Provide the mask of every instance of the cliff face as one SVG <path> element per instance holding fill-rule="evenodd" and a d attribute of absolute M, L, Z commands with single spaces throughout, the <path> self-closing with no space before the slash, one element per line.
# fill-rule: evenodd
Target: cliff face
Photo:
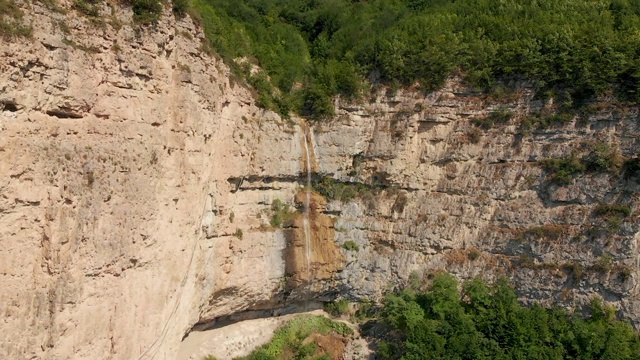
<path fill-rule="evenodd" d="M 564 124 L 531 130 L 522 125 L 536 113 L 549 107 L 551 103 L 535 100 L 525 84 L 510 101 L 491 101 L 451 80 L 442 90 L 425 96 L 411 90 L 384 97 L 381 93 L 367 105 L 340 105 L 336 120 L 317 134 L 318 156 L 322 171 L 346 182 L 362 182 L 373 186 L 355 201 L 330 203 L 329 210 L 338 216 L 336 242 L 355 241 L 360 247 L 359 252 L 348 252 L 346 269 L 341 273 L 343 281 L 355 296 L 379 297 L 389 283 L 416 283 L 433 271 L 446 270 L 463 278 L 507 276 L 512 279 L 523 301 L 536 300 L 577 309 L 594 296 L 600 296 L 616 305 L 629 318 L 638 321 L 637 257 L 638 225 L 638 174 L 629 167 L 619 171 L 623 159 L 636 155 L 638 140 L 637 110 L 618 108 L 613 102 L 590 105 L 588 113 Z M 580 160 L 586 167 L 564 181 L 544 162 L 559 158 Z M 506 122 L 481 130 L 472 123 L 508 112 L 514 117 Z M 621 203 L 629 215 L 607 216 L 616 205 Z M 596 161 L 606 162 L 610 168 L 597 168 Z"/>
<path fill-rule="evenodd" d="M 619 306 L 628 317 L 638 320 L 637 214 L 621 218 L 594 214 L 598 203 L 619 203 L 637 209 L 638 177 L 605 171 L 580 173 L 565 185 L 553 182 L 537 162 L 572 154 L 589 157 L 596 144 L 608 144 L 612 154 L 634 155 L 638 145 L 637 111 L 619 111 L 605 106 L 582 120 L 522 135 L 516 122 L 546 104 L 533 100 L 525 85 L 518 99 L 502 104 L 492 103 L 451 80 L 444 89 L 426 96 L 411 89 L 389 96 L 380 90 L 362 104 L 339 104 L 336 118 L 305 130 L 300 119 L 286 120 L 256 107 L 250 93 L 235 82 L 224 63 L 200 52 L 201 35 L 188 19 L 177 21 L 167 14 L 154 28 L 136 29 L 113 22 L 98 26 L 71 11 L 60 15 L 34 4 L 24 19 L 34 24 L 34 38 L 0 42 L 0 272 L 1 356 L 8 359 L 172 359 L 184 334 L 195 325 L 248 310 L 279 309 L 313 298 L 330 300 L 339 294 L 354 299 L 377 298 L 394 283 L 416 281 L 432 271 L 443 269 L 463 277 L 506 275 L 514 279 L 523 300 L 538 299 L 573 306 L 597 294 Z M 309 168 L 318 184 L 326 176 L 359 187 L 358 196 L 329 201 L 305 190 Z M 505 105 L 517 116 L 508 123 L 480 131 L 469 122 Z M 131 14 L 120 10 L 104 16 L 128 22 Z M 339 247 L 348 241 L 358 244 L 358 251 Z M 279 225 L 272 221 L 276 214 L 288 218 Z M 278 200 L 291 208 L 277 209 Z"/>
<path fill-rule="evenodd" d="M 227 68 L 219 61 L 200 52 L 200 35 L 189 20 L 175 22 L 168 14 L 153 28 L 135 30 L 131 27 L 95 26 L 76 13 L 56 14 L 35 4 L 24 20 L 34 23 L 34 38 L 0 43 L 0 174 L 0 254 L 2 335 L 1 359 L 101 359 L 172 358 L 183 335 L 201 319 L 213 318 L 250 308 L 274 307 L 285 285 L 284 233 L 259 229 L 268 223 L 273 199 L 292 199 L 305 164 L 302 159 L 303 134 L 299 128 L 257 108 L 247 90 L 235 85 Z M 114 14 L 125 22 L 131 19 L 127 12 Z M 256 177 L 265 181 L 243 183 L 245 177 Z"/>

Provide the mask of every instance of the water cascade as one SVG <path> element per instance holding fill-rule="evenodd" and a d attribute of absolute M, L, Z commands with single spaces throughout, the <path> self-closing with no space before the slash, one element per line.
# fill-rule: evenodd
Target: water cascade
<path fill-rule="evenodd" d="M 309 144 L 312 133 L 310 128 L 304 125 L 304 143 L 306 158 L 306 172 L 307 176 L 306 189 L 305 187 L 306 194 L 304 206 L 303 225 L 305 240 L 306 279 L 311 283 L 311 274 L 310 263 L 312 251 L 311 246 L 311 231 L 309 217 L 310 209 L 311 187 L 311 174 L 312 170 L 311 163 L 310 148 Z"/>

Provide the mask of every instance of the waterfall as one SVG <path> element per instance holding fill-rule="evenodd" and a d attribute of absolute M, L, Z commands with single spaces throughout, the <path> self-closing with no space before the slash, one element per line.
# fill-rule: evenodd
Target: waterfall
<path fill-rule="evenodd" d="M 311 134 L 311 130 L 306 126 L 304 126 L 304 143 L 306 158 L 306 175 L 307 173 L 306 194 L 304 208 L 303 227 L 305 239 L 305 247 L 306 269 L 307 281 L 311 282 L 311 271 L 310 267 L 311 255 L 311 232 L 309 218 L 311 191 L 311 160 L 309 143 Z"/>

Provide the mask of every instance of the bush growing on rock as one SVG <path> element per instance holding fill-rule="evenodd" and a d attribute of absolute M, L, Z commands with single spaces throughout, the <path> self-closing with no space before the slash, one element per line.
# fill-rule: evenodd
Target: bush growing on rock
<path fill-rule="evenodd" d="M 569 184 L 575 175 L 586 171 L 586 167 L 579 158 L 572 156 L 567 158 L 555 159 L 546 159 L 541 161 L 540 164 L 544 170 L 551 173 L 549 178 L 551 182 L 554 182 L 563 185 Z"/>
<path fill-rule="evenodd" d="M 133 11 L 134 17 L 134 21 L 139 24 L 149 24 L 157 22 L 162 13 L 162 4 L 157 0 L 127 0 L 131 2 L 131 6 Z"/>
<path fill-rule="evenodd" d="M 345 249 L 349 251 L 359 251 L 359 246 L 354 241 L 350 240 L 349 240 L 345 242 L 344 242 L 342 246 Z"/>
<path fill-rule="evenodd" d="M 542 226 L 535 226 L 528 229 L 524 231 L 524 237 L 534 240 L 542 240 L 554 242 L 561 239 L 569 234 L 569 230 L 566 225 L 552 224 L 547 224 Z"/>
<path fill-rule="evenodd" d="M 337 301 L 329 303 L 326 303 L 325 307 L 326 311 L 335 316 L 340 316 L 345 314 L 349 312 L 349 303 L 346 299 L 342 299 Z"/>
<path fill-rule="evenodd" d="M 623 218 L 629 216 L 631 213 L 631 209 L 629 205 L 623 204 L 613 204 L 599 203 L 593 211 L 594 215 L 601 216 L 608 218 L 614 217 L 619 218 Z"/>
<path fill-rule="evenodd" d="M 625 161 L 623 165 L 624 175 L 625 178 L 628 179 L 632 177 L 636 177 L 640 175 L 640 158 L 633 158 L 625 160 Z"/>
<path fill-rule="evenodd" d="M 599 142 L 593 145 L 593 149 L 590 154 L 585 157 L 584 162 L 587 169 L 591 171 L 600 172 L 608 172 L 606 171 L 617 172 L 623 165 L 623 159 L 620 153 L 614 148 L 608 144 L 603 142 Z"/>
<path fill-rule="evenodd" d="M 23 13 L 20 7 L 12 0 L 0 0 L 0 39 L 8 40 L 15 37 L 30 37 L 32 33 L 32 26 L 22 24 Z"/>
<path fill-rule="evenodd" d="M 533 130 L 542 130 L 554 126 L 560 126 L 568 123 L 574 118 L 574 114 L 570 111 L 562 110 L 557 113 L 552 113 L 540 111 L 535 112 L 524 118 L 520 123 L 520 130 L 522 134 L 527 135 Z"/>
<path fill-rule="evenodd" d="M 87 16 L 93 17 L 97 17 L 100 15 L 99 10 L 101 9 L 97 6 L 102 0 L 76 0 L 73 4 L 73 8 L 79 11 Z"/>
<path fill-rule="evenodd" d="M 189 0 L 173 0 L 172 10 L 175 15 L 180 18 L 184 17 L 187 13 L 189 9 Z"/>
<path fill-rule="evenodd" d="M 505 124 L 513 117 L 513 113 L 507 110 L 497 110 L 489 113 L 486 117 L 482 118 L 475 118 L 471 120 L 472 124 L 485 130 L 489 130 L 495 125 L 501 124 Z"/>
<path fill-rule="evenodd" d="M 286 223 L 290 221 L 293 217 L 294 213 L 290 208 L 288 204 L 284 203 L 280 199 L 275 199 L 272 203 L 271 207 L 273 214 L 270 221 L 270 225 L 275 228 L 280 228 Z"/>

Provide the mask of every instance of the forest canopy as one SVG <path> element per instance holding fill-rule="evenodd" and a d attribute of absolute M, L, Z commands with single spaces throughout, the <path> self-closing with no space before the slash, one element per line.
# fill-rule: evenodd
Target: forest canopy
<path fill-rule="evenodd" d="M 378 353 L 382 358 L 391 359 L 401 358 L 406 360 L 451 359 L 609 359 L 637 359 L 640 352 L 640 338 L 630 325 L 615 319 L 615 309 L 606 305 L 599 298 L 594 298 L 587 310 L 591 314 L 585 318 L 558 308 L 548 309 L 536 304 L 526 307 L 519 304 L 515 293 L 506 280 L 501 280 L 490 286 L 478 278 L 464 283 L 460 292 L 455 277 L 445 273 L 437 274 L 427 292 L 406 290 L 401 293 L 388 295 L 382 310 L 383 318 L 397 333 L 396 341 L 383 342 L 379 347 Z"/>
<path fill-rule="evenodd" d="M 575 107 L 596 96 L 611 95 L 633 102 L 640 102 L 640 0 L 369 0 L 193 0 L 192 5 L 199 15 L 209 41 L 214 50 L 231 65 L 234 59 L 245 59 L 260 66 L 264 71 L 250 75 L 246 64 L 243 70 L 249 82 L 258 92 L 260 105 L 285 113 L 292 111 L 321 117 L 332 113 L 331 96 L 357 97 L 364 87 L 364 78 L 395 87 L 417 83 L 426 91 L 437 89 L 451 75 L 460 73 L 469 84 L 481 90 L 490 90 L 498 81 L 506 79 L 525 79 L 531 81 L 540 94 L 560 97 L 565 104 Z"/>

